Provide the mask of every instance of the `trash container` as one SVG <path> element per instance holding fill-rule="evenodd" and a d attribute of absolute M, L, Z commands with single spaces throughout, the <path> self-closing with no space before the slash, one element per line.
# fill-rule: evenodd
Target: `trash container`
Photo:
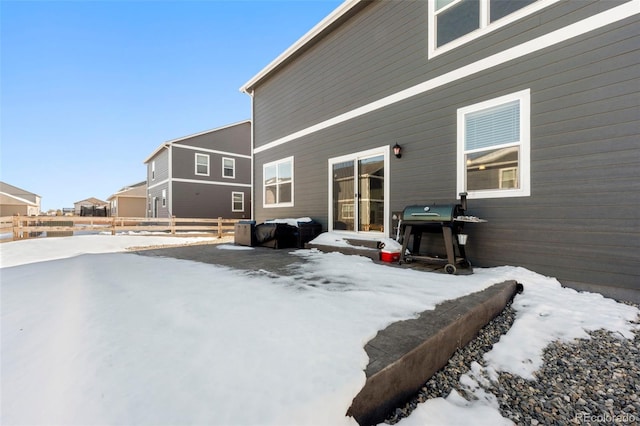
<path fill-rule="evenodd" d="M 234 243 L 237 245 L 248 246 L 252 247 L 256 245 L 255 230 L 256 221 L 241 221 L 235 224 L 234 233 Z"/>

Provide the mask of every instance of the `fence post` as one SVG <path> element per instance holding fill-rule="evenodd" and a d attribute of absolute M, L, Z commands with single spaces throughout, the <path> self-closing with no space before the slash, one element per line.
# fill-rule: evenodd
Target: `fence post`
<path fill-rule="evenodd" d="M 111 234 L 112 236 L 116 235 L 116 222 L 117 218 L 116 217 L 112 217 L 111 220 L 112 220 L 111 229 Z"/>
<path fill-rule="evenodd" d="M 170 226 L 171 228 L 171 235 L 175 235 L 176 231 L 175 226 L 175 219 L 176 219 L 175 215 L 172 215 L 171 218 Z"/>
<path fill-rule="evenodd" d="M 19 239 L 19 228 L 18 230 L 19 224 L 19 217 L 18 215 L 14 215 L 12 219 L 13 225 L 13 241 Z"/>
<path fill-rule="evenodd" d="M 218 238 L 222 238 L 222 223 L 223 219 L 222 217 L 218 217 Z"/>

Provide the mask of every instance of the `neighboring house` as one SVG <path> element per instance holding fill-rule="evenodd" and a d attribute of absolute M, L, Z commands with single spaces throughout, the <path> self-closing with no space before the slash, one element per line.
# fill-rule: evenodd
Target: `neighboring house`
<path fill-rule="evenodd" d="M 216 218 L 251 218 L 251 122 L 247 120 L 200 133 L 168 141 L 160 145 L 144 162 L 147 166 L 147 217 Z"/>
<path fill-rule="evenodd" d="M 87 199 L 79 201 L 74 203 L 74 213 L 77 215 L 81 215 L 92 216 L 97 215 L 104 216 L 108 216 L 107 209 L 108 211 L 109 203 L 107 202 L 93 197 Z"/>
<path fill-rule="evenodd" d="M 41 208 L 41 197 L 38 195 L 14 186 L 0 181 L 0 216 L 24 215 L 29 216 L 39 215 Z"/>
<path fill-rule="evenodd" d="M 411 204 L 454 201 L 463 190 L 469 193 L 468 213 L 489 220 L 486 224 L 466 225 L 469 241 L 467 250 L 476 266 L 520 265 L 540 273 L 558 277 L 564 284 L 583 289 L 593 289 L 615 297 L 640 299 L 640 20 L 639 1 L 603 1 L 513 0 L 368 1 L 348 0 L 244 85 L 241 89 L 252 97 L 254 170 L 254 220 L 308 216 L 321 222 L 326 229 L 392 236 L 392 214 Z M 361 183 L 370 181 L 374 169 L 377 196 L 365 198 Z M 402 148 L 402 158 L 395 158 L 391 149 L 397 142 Z"/>
<path fill-rule="evenodd" d="M 138 183 L 128 186 L 122 188 L 117 192 L 110 196 L 107 200 L 110 204 L 109 213 L 110 216 L 129 217 L 146 217 L 147 194 L 146 187 L 147 181 L 143 181 Z"/>

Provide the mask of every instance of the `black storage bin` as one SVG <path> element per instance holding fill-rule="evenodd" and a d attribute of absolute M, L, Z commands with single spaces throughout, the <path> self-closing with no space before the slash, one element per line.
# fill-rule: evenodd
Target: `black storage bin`
<path fill-rule="evenodd" d="M 276 248 L 290 248 L 297 247 L 297 238 L 298 228 L 293 226 L 281 223 L 265 223 L 256 225 L 255 232 L 256 244 L 262 246 Z"/>
<path fill-rule="evenodd" d="M 256 245 L 255 231 L 256 221 L 241 221 L 235 224 L 235 228 L 234 241 L 236 245 L 250 246 L 252 247 Z"/>
<path fill-rule="evenodd" d="M 297 248 L 305 248 L 305 244 L 311 241 L 315 238 L 322 233 L 322 225 L 314 221 L 310 222 L 298 222 Z"/>

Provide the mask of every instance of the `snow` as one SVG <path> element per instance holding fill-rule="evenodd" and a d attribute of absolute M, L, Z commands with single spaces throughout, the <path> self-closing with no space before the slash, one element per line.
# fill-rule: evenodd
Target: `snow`
<path fill-rule="evenodd" d="M 411 318 L 445 300 L 469 294 L 510 278 L 524 284 L 524 293 L 515 297 L 516 320 L 510 331 L 485 355 L 486 367 L 475 364 L 460 382 L 479 399 L 469 402 L 456 393 L 421 404 L 401 425 L 468 424 L 470 418 L 489 424 L 511 424 L 499 414 L 495 397 L 482 391 L 483 372 L 494 378 L 498 371 L 509 371 L 529 379 L 541 363 L 542 349 L 552 341 L 587 337 L 586 331 L 603 328 L 620 333 L 621 338 L 631 338 L 639 310 L 592 293 L 582 293 L 561 287 L 557 280 L 518 267 L 476 268 L 471 276 L 456 276 L 389 267 L 362 257 L 307 250 L 293 251 L 293 276 L 280 276 L 268 271 L 249 272 L 183 260 L 142 256 L 124 252 L 128 247 L 203 242 L 198 237 L 78 236 L 13 242 L 0 244 L 2 408 L 0 423 L 5 424 L 266 425 L 357 425 L 345 412 L 365 382 L 364 369 L 368 361 L 363 345 L 380 329 L 395 321 Z M 239 246 L 225 245 L 221 249 L 239 250 Z"/>
<path fill-rule="evenodd" d="M 253 247 L 236 245 L 223 244 L 225 245 L 220 245 L 216 248 L 223 250 L 229 250 L 246 251 L 250 251 L 255 249 Z"/>
<path fill-rule="evenodd" d="M 334 233 L 326 232 L 322 233 L 310 242 L 312 244 L 322 245 L 336 247 L 349 247 L 353 245 L 346 241 L 343 234 Z"/>
<path fill-rule="evenodd" d="M 285 224 L 296 227 L 301 223 L 306 223 L 313 222 L 312 218 L 306 217 L 302 217 L 300 218 L 293 218 L 275 219 L 267 220 L 263 223 L 276 223 Z"/>
<path fill-rule="evenodd" d="M 309 243 L 314 244 L 335 247 L 356 247 L 359 249 L 363 249 L 378 250 L 373 248 L 359 245 L 353 240 L 360 240 L 368 238 L 372 241 L 378 242 L 378 247 L 384 251 L 390 253 L 399 253 L 403 246 L 391 238 L 383 237 L 355 237 L 339 232 L 324 232 L 319 235 Z"/>
<path fill-rule="evenodd" d="M 91 253 L 107 253 L 123 251 L 131 247 L 142 247 L 162 245 L 177 245 L 215 241 L 217 238 L 205 237 L 175 237 L 155 236 L 128 234 L 124 235 L 80 235 L 73 237 L 63 237 L 20 240 L 0 245 L 0 267 L 7 267 L 30 263 L 66 258 Z"/>

